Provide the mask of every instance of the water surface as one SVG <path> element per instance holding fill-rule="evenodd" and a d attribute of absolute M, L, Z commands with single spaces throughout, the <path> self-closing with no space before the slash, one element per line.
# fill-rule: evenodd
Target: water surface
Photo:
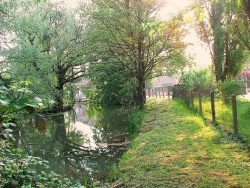
<path fill-rule="evenodd" d="M 118 110 L 112 109 L 94 109 L 88 108 L 84 105 L 75 105 L 73 110 L 61 114 L 45 116 L 47 123 L 47 127 L 45 131 L 40 134 L 34 126 L 34 120 L 30 119 L 28 124 L 22 126 L 17 137 L 17 142 L 20 147 L 24 148 L 28 154 L 41 157 L 50 162 L 50 168 L 57 173 L 65 176 L 69 178 L 81 180 L 86 174 L 90 174 L 91 178 L 95 180 L 100 180 L 105 179 L 110 168 L 115 164 L 116 164 L 126 149 L 127 144 L 129 144 L 127 130 L 124 122 L 125 114 Z"/>

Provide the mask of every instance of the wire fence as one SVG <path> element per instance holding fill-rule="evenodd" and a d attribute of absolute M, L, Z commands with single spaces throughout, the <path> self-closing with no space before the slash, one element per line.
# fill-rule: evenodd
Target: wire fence
<path fill-rule="evenodd" d="M 236 95 L 230 96 L 232 97 L 222 99 L 220 95 L 215 93 L 214 91 L 210 92 L 211 91 L 189 91 L 184 88 L 185 87 L 179 86 L 177 86 L 173 88 L 173 99 L 179 99 L 183 101 L 188 106 L 199 113 L 200 114 L 206 119 L 211 121 L 212 123 L 216 125 L 220 125 L 224 128 L 229 132 L 232 132 L 234 135 L 239 136 L 238 116 L 237 107 L 237 100 Z"/>

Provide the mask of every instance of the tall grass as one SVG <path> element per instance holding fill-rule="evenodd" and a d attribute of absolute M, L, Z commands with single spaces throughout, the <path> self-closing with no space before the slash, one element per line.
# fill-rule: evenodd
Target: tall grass
<path fill-rule="evenodd" d="M 134 138 L 137 134 L 138 135 L 142 122 L 144 115 L 144 111 L 138 109 L 128 115 L 125 122 L 126 122 L 126 126 L 128 127 L 128 130 L 130 138 Z"/>

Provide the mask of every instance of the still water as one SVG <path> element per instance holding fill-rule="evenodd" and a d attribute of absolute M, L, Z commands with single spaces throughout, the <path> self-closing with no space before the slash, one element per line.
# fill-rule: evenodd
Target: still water
<path fill-rule="evenodd" d="M 26 150 L 27 153 L 34 156 L 38 156 L 50 162 L 50 168 L 57 173 L 76 180 L 81 180 L 87 173 L 95 181 L 100 181 L 105 179 L 110 168 L 117 163 L 126 149 L 126 147 L 129 143 L 127 130 L 124 122 L 125 114 L 118 110 L 110 109 L 93 109 L 89 108 L 84 105 L 75 105 L 73 110 L 64 113 L 59 115 L 51 115 L 45 116 L 47 123 L 47 127 L 45 131 L 40 134 L 34 126 L 33 119 L 29 120 L 28 125 L 22 126 L 19 131 L 18 141 L 18 145 Z"/>

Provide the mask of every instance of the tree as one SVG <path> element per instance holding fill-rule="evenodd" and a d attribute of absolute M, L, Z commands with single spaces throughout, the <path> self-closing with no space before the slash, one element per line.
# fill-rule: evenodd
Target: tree
<path fill-rule="evenodd" d="M 217 83 L 222 82 L 228 79 L 235 78 L 241 70 L 243 65 L 246 58 L 246 52 L 241 43 L 241 42 L 235 33 L 233 29 L 233 23 L 235 22 L 233 13 L 232 4 L 229 4 L 222 0 L 210 1 L 205 1 L 199 2 L 200 6 L 196 10 L 197 16 L 196 25 L 198 34 L 203 42 L 205 42 L 209 49 L 212 58 L 215 75 Z"/>
<path fill-rule="evenodd" d="M 237 2 L 236 2 L 238 6 L 239 7 L 243 7 L 249 21 L 250 21 L 250 1 L 248 0 L 237 0 Z"/>
<path fill-rule="evenodd" d="M 157 74 L 157 67 L 166 67 L 170 70 L 172 68 L 176 70 L 175 66 L 177 62 L 175 57 L 178 57 L 178 70 L 185 66 L 184 57 L 183 52 L 185 45 L 177 40 L 182 36 L 179 31 L 181 27 L 174 21 L 172 22 L 173 26 L 170 32 L 168 26 L 165 22 L 157 20 L 155 14 L 159 7 L 156 1 L 134 0 L 125 0 L 105 2 L 101 0 L 93 0 L 92 2 L 94 6 L 92 13 L 91 28 L 89 32 L 89 44 L 92 53 L 90 57 L 90 68 L 100 71 L 95 74 L 98 75 L 102 74 L 104 71 L 97 68 L 102 64 L 113 68 L 114 72 L 121 73 L 123 69 L 127 78 L 123 80 L 126 82 L 129 76 L 130 78 L 129 83 L 135 83 L 135 85 L 131 85 L 133 92 L 134 103 L 141 108 L 144 108 L 145 98 L 145 82 Z M 96 76 L 93 73 L 91 79 Z"/>
<path fill-rule="evenodd" d="M 3 43 L 5 42 L 6 32 L 10 26 L 10 21 L 13 15 L 16 8 L 16 1 L 6 0 L 2 0 L 0 3 L 0 18 L 1 16 L 0 25 L 0 47 L 2 48 Z"/>
<path fill-rule="evenodd" d="M 180 84 L 184 84 L 186 89 L 190 91 L 200 92 L 204 92 L 205 93 L 209 91 L 213 91 L 215 88 L 215 82 L 213 72 L 211 68 L 211 67 L 203 69 L 193 71 L 185 72 L 183 73 L 180 79 Z"/>
<path fill-rule="evenodd" d="M 133 95 L 136 84 L 135 78 L 131 77 L 131 73 L 128 69 L 124 69 L 115 59 L 107 59 L 105 63 L 90 64 L 88 71 L 88 75 L 91 79 L 91 83 L 95 86 L 95 89 L 89 90 L 86 94 L 88 99 L 90 103 L 98 104 L 104 106 L 120 106 L 118 105 L 128 106 L 133 105 Z"/>
<path fill-rule="evenodd" d="M 16 81 L 21 80 L 31 81 L 31 90 L 34 92 L 30 94 L 40 97 L 53 99 L 55 101 L 54 110 L 60 112 L 63 108 L 65 87 L 69 86 L 80 78 L 84 76 L 85 72 L 84 59 L 84 51 L 85 43 L 84 39 L 85 35 L 85 19 L 77 17 L 77 13 L 73 11 L 69 11 L 61 4 L 54 4 L 46 2 L 34 3 L 31 1 L 26 1 L 27 4 L 21 9 L 19 10 L 19 14 L 14 23 L 13 32 L 15 32 L 15 46 L 4 53 L 9 66 L 8 71 L 11 79 Z"/>
<path fill-rule="evenodd" d="M 234 1 L 230 1 L 231 7 L 233 7 L 233 15 L 234 13 L 233 25 L 234 31 L 237 36 L 241 42 L 244 47 L 248 50 L 250 50 L 250 38 L 249 34 L 250 26 L 249 28 L 250 16 L 250 8 L 249 10 L 250 5 L 250 1 L 246 0 L 237 0 L 236 2 Z"/>
<path fill-rule="evenodd" d="M 9 45 L 11 42 L 11 31 L 10 33 L 11 24 L 13 20 L 15 12 L 15 11 L 17 8 L 17 2 L 16 0 L 10 1 L 12 0 L 2 0 L 0 3 L 0 18 L 1 16 L 0 25 L 0 52 L 1 52 L 2 49 L 9 47 Z M 10 80 L 7 78 L 5 78 L 6 67 L 7 65 L 3 62 L 3 58 L 0 53 L 0 56 L 0 84 L 6 87 L 8 87 L 10 83 Z"/>

